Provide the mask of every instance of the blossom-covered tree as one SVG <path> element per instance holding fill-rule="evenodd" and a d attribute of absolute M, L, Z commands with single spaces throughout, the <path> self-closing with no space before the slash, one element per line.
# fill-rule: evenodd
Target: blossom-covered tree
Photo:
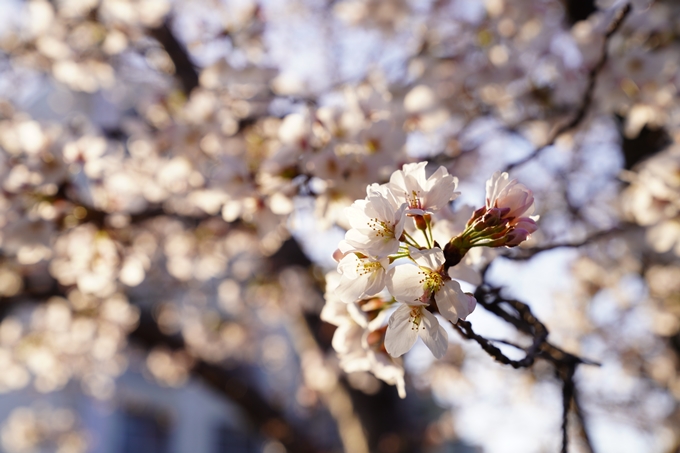
<path fill-rule="evenodd" d="M 679 445 L 680 213 L 678 5 L 668 0 L 507 0 L 414 2 L 369 0 L 315 1 L 196 0 L 8 0 L 0 4 L 0 392 L 41 396 L 75 388 L 92 399 L 116 402 L 118 379 L 127 372 L 139 372 L 160 386 L 179 387 L 198 379 L 239 407 L 271 451 L 423 452 L 475 446 L 484 451 L 675 451 Z M 87 427 L 70 408 L 18 407 L 1 423 L 0 438 L 5 451 L 89 451 Z"/>

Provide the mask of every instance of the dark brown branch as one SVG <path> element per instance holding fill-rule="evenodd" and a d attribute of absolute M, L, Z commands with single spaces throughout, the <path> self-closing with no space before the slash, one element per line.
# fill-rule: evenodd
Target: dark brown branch
<path fill-rule="evenodd" d="M 543 150 L 553 145 L 559 136 L 568 131 L 576 127 L 582 122 L 591 106 L 598 75 L 604 67 L 608 58 L 608 49 L 609 40 L 614 33 L 618 30 L 631 10 L 630 4 L 627 4 L 619 10 L 607 29 L 605 34 L 600 57 L 594 66 L 590 70 L 588 78 L 588 84 L 583 96 L 581 103 L 572 119 L 553 130 L 546 144 L 537 148 L 527 156 L 520 160 L 506 166 L 505 171 L 509 171 L 534 159 Z"/>
<path fill-rule="evenodd" d="M 195 88 L 199 85 L 199 75 L 186 49 L 177 39 L 172 31 L 167 19 L 161 26 L 149 30 L 149 34 L 157 40 L 163 47 L 171 59 L 175 67 L 175 73 L 181 83 L 184 92 L 188 95 Z"/>
<path fill-rule="evenodd" d="M 588 453 L 595 453 L 591 439 L 587 429 L 587 425 L 585 417 L 581 403 L 578 390 L 576 386 L 574 386 L 572 400 L 574 412 L 576 416 L 579 423 L 579 431 L 585 447 Z"/>
<path fill-rule="evenodd" d="M 569 414 L 575 390 L 575 385 L 573 380 L 573 376 L 576 368 L 576 364 L 571 364 L 558 368 L 558 377 L 563 381 L 562 392 L 563 403 L 562 426 L 562 444 L 561 453 L 568 453 L 568 443 L 569 439 L 568 432 L 568 424 Z"/>
<path fill-rule="evenodd" d="M 569 440 L 568 431 L 568 423 L 569 415 L 572 405 L 581 426 L 583 436 L 588 448 L 592 452 L 592 445 L 587 434 L 583 413 L 576 399 L 577 391 L 574 379 L 574 374 L 579 364 L 587 364 L 598 365 L 596 363 L 566 352 L 547 341 L 549 332 L 543 323 L 533 315 L 530 307 L 523 302 L 501 296 L 501 289 L 492 287 L 487 284 L 482 284 L 475 293 L 475 297 L 480 305 L 489 311 L 512 325 L 519 331 L 532 337 L 533 341 L 531 346 L 526 349 L 514 343 L 504 340 L 492 340 L 475 333 L 468 321 L 460 320 L 453 326 L 462 337 L 475 341 L 481 348 L 497 361 L 515 368 L 527 368 L 533 365 L 537 358 L 543 359 L 553 364 L 557 376 L 562 382 L 563 411 L 562 418 L 562 453 L 567 453 Z M 506 344 L 525 351 L 525 358 L 518 360 L 509 359 L 493 342 Z M 486 274 L 487 267 L 482 274 Z"/>
<path fill-rule="evenodd" d="M 526 368 L 531 366 L 534 362 L 540 346 L 544 339 L 534 341 L 531 347 L 526 350 L 525 358 L 518 360 L 513 360 L 504 355 L 500 349 L 493 345 L 491 341 L 475 333 L 472 328 L 471 324 L 467 321 L 459 320 L 453 327 L 465 338 L 476 341 L 482 348 L 486 352 L 497 361 L 504 364 L 512 366 L 514 368 Z M 502 340 L 500 342 L 508 344 L 510 343 Z M 512 344 L 512 346 L 524 349 L 516 345 Z"/>
<path fill-rule="evenodd" d="M 592 234 L 581 241 L 577 242 L 569 242 L 557 243 L 524 249 L 516 248 L 517 253 L 514 255 L 506 255 L 505 258 L 516 261 L 524 261 L 529 259 L 542 252 L 553 250 L 560 248 L 579 248 L 590 244 L 602 239 L 619 234 L 626 230 L 622 227 L 615 227 L 610 229 L 597 232 Z"/>

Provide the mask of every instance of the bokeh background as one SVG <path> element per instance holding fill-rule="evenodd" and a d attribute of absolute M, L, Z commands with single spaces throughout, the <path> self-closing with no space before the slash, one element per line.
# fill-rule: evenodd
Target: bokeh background
<path fill-rule="evenodd" d="M 0 447 L 4 452 L 115 453 L 387 453 L 680 452 L 680 145 L 680 4 L 670 0 L 253 0 L 0 0 Z M 449 353 L 437 361 L 420 342 L 405 358 L 407 398 L 369 373 L 343 373 L 331 345 L 335 327 L 320 320 L 326 274 L 335 268 L 331 255 L 348 226 L 343 209 L 404 164 L 426 160 L 431 173 L 441 164 L 460 180 L 461 195 L 451 208 L 484 204 L 484 182 L 495 170 L 507 170 L 534 191 L 540 228 L 521 248 L 498 250 L 483 261 L 485 283 L 528 305 L 549 330 L 551 345 L 600 365 L 578 365 L 573 380 L 578 395 L 563 418 L 563 382 L 552 363 L 539 359 L 525 370 L 503 365 L 449 327 Z M 467 319 L 481 336 L 527 345 L 527 338 L 505 321 L 480 307 Z M 524 352 L 497 342 L 507 356 L 521 358 Z M 564 450 L 562 428 L 566 420 L 568 445 Z"/>

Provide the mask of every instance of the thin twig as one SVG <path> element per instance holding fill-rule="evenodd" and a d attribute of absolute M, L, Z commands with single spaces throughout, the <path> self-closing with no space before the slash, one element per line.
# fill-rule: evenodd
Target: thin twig
<path fill-rule="evenodd" d="M 561 453 L 568 453 L 568 422 L 569 414 L 575 388 L 573 377 L 576 367 L 576 365 L 568 365 L 558 370 L 558 376 L 562 379 L 563 383 L 562 393 L 563 401 L 562 430 L 562 446 Z"/>
<path fill-rule="evenodd" d="M 631 10 L 630 4 L 626 4 L 623 8 L 620 9 L 607 29 L 605 34 L 600 57 L 596 64 L 591 68 L 588 78 L 588 85 L 584 93 L 582 101 L 580 105 L 572 119 L 553 130 L 547 143 L 537 148 L 531 153 L 522 159 L 506 166 L 505 171 L 509 171 L 532 160 L 543 150 L 553 145 L 559 136 L 568 131 L 578 126 L 584 119 L 592 103 L 594 91 L 598 75 L 606 64 L 608 57 L 608 52 L 607 50 L 610 38 L 620 27 Z"/>
<path fill-rule="evenodd" d="M 581 241 L 575 242 L 567 242 L 557 243 L 525 249 L 517 249 L 518 253 L 515 255 L 507 255 L 503 257 L 515 261 L 524 261 L 529 259 L 542 252 L 553 250 L 560 248 L 579 248 L 605 238 L 619 234 L 625 231 L 625 229 L 619 226 L 613 228 L 596 232 L 590 235 Z"/>

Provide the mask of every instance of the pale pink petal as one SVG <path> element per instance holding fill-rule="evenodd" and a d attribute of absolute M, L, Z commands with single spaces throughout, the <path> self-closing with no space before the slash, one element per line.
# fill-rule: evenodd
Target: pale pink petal
<path fill-rule="evenodd" d="M 432 270 L 436 270 L 440 268 L 445 262 L 445 258 L 443 253 L 441 249 L 436 248 L 434 249 L 418 250 L 414 248 L 410 248 L 410 253 L 416 264 L 422 267 Z"/>
<path fill-rule="evenodd" d="M 427 274 L 416 265 L 409 263 L 405 263 L 396 266 L 388 272 L 387 282 L 386 282 L 388 290 L 392 296 L 399 301 L 411 304 L 417 304 L 424 293 L 424 288 L 423 281 Z"/>
<path fill-rule="evenodd" d="M 457 185 L 457 179 L 450 175 L 447 175 L 439 181 L 428 191 L 426 193 L 423 198 L 423 207 L 431 211 L 436 211 L 444 207 L 450 201 L 456 198 L 459 193 L 455 192 Z"/>
<path fill-rule="evenodd" d="M 448 320 L 454 323 L 461 319 L 465 319 L 471 312 L 474 308 L 474 304 L 470 310 L 471 304 L 468 295 L 463 292 L 458 283 L 454 280 L 445 281 L 445 283 L 435 295 L 435 299 L 441 315 Z"/>
<path fill-rule="evenodd" d="M 346 373 L 350 373 L 364 371 L 370 371 L 372 364 L 368 351 L 362 348 L 354 349 L 345 354 L 339 354 L 339 365 Z"/>
<path fill-rule="evenodd" d="M 411 349 L 415 343 L 418 337 L 418 326 L 414 324 L 411 314 L 412 307 L 408 305 L 404 304 L 395 311 L 390 318 L 385 337 L 385 347 L 388 353 L 393 357 L 399 357 Z"/>
<path fill-rule="evenodd" d="M 386 258 L 380 261 L 369 258 L 360 258 L 354 253 L 349 253 L 342 259 L 338 265 L 338 270 L 342 275 L 339 283 L 335 291 L 337 295 L 343 302 L 350 303 L 355 301 L 362 297 L 376 294 L 382 290 L 385 286 L 386 274 L 385 268 L 388 264 L 389 260 Z"/>
<path fill-rule="evenodd" d="M 422 327 L 419 331 L 419 335 L 423 340 L 426 345 L 437 359 L 439 359 L 444 356 L 448 347 L 448 335 L 446 331 L 439 323 L 435 316 L 424 308 L 423 307 L 421 318 Z"/>
<path fill-rule="evenodd" d="M 465 293 L 468 303 L 468 313 L 472 313 L 476 307 L 477 302 L 475 298 L 472 294 Z"/>
<path fill-rule="evenodd" d="M 358 269 L 361 264 L 361 261 L 355 253 L 349 253 L 343 257 L 338 264 L 337 269 L 340 274 L 341 274 L 346 278 L 356 279 L 358 275 Z"/>
<path fill-rule="evenodd" d="M 405 398 L 406 394 L 405 390 L 404 371 L 403 367 L 395 363 L 393 359 L 386 355 L 381 353 L 377 353 L 373 351 L 369 351 L 369 357 L 371 360 L 372 365 L 371 370 L 375 376 L 389 384 L 396 386 L 401 399 Z"/>
<path fill-rule="evenodd" d="M 380 237 L 376 235 L 371 231 L 363 231 L 353 228 L 348 230 L 345 236 L 345 242 L 351 246 L 354 249 L 371 255 L 383 257 L 393 253 L 396 253 L 399 247 L 399 243 L 398 238 L 392 237 Z"/>
<path fill-rule="evenodd" d="M 339 301 L 327 301 L 323 308 L 320 315 L 321 320 L 330 324 L 337 326 L 341 325 L 343 323 L 349 322 L 350 316 L 347 310 L 348 306 L 346 303 Z"/>
<path fill-rule="evenodd" d="M 464 262 L 462 262 L 457 265 L 453 267 L 449 268 L 448 275 L 452 278 L 470 283 L 474 285 L 480 285 L 482 281 L 481 275 L 479 271 L 472 266 L 469 265 Z"/>
<path fill-rule="evenodd" d="M 343 278 L 340 284 L 336 290 L 336 294 L 343 303 L 351 303 L 363 296 L 366 288 L 366 281 L 363 279 L 355 279 Z"/>

